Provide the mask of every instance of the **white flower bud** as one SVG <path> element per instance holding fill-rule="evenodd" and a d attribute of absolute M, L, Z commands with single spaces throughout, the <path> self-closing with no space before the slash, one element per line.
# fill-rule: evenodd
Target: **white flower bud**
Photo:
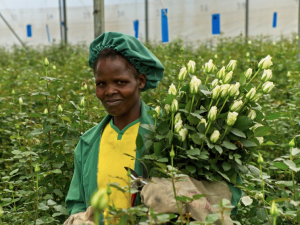
<path fill-rule="evenodd" d="M 14 88 L 11 93 L 13 95 L 15 95 L 16 94 Z"/>
<path fill-rule="evenodd" d="M 211 88 L 215 88 L 218 84 L 218 79 L 215 79 L 212 81 Z"/>
<path fill-rule="evenodd" d="M 263 137 L 256 137 L 256 138 L 259 142 L 260 146 L 262 143 L 263 145 L 264 139 Z"/>
<path fill-rule="evenodd" d="M 271 58 L 268 54 L 268 56 L 262 59 L 258 64 L 258 68 L 261 69 L 266 69 L 270 68 L 271 65 L 273 65 L 272 60 L 271 62 L 272 56 Z"/>
<path fill-rule="evenodd" d="M 223 98 L 225 98 L 227 96 L 230 86 L 230 84 L 223 84 L 225 85 L 221 85 L 220 97 Z"/>
<path fill-rule="evenodd" d="M 266 70 L 264 70 L 264 72 L 262 76 L 261 81 L 264 82 L 269 81 L 272 77 L 272 70 L 268 69 Z"/>
<path fill-rule="evenodd" d="M 21 96 L 19 99 L 19 103 L 20 105 L 23 104 L 23 100 Z"/>
<path fill-rule="evenodd" d="M 183 122 L 180 118 L 177 123 L 175 125 L 175 133 L 179 133 L 180 130 L 183 126 L 182 122 Z"/>
<path fill-rule="evenodd" d="M 270 92 L 275 86 L 273 83 L 273 82 L 268 81 L 266 82 L 262 85 L 262 89 L 264 93 L 265 94 L 270 93 Z"/>
<path fill-rule="evenodd" d="M 179 131 L 179 135 L 182 142 L 186 139 L 188 132 L 187 128 L 183 128 Z"/>
<path fill-rule="evenodd" d="M 245 76 L 248 81 L 251 77 L 252 73 L 252 68 L 248 68 L 244 73 Z"/>
<path fill-rule="evenodd" d="M 172 83 L 169 87 L 168 93 L 172 95 L 176 95 L 177 93 L 177 91 L 175 85 Z"/>
<path fill-rule="evenodd" d="M 170 110 L 170 105 L 168 104 L 166 104 L 164 108 L 166 112 L 167 116 L 169 114 Z"/>
<path fill-rule="evenodd" d="M 206 119 L 202 118 L 198 124 L 197 127 L 197 129 L 199 125 L 203 123 L 204 123 L 206 129 L 207 125 Z"/>
<path fill-rule="evenodd" d="M 196 63 L 194 61 L 190 60 L 189 61 L 187 64 L 187 70 L 190 74 L 194 74 L 195 72 L 196 67 Z"/>
<path fill-rule="evenodd" d="M 85 108 L 86 104 L 85 97 L 83 97 L 80 102 L 80 107 Z"/>
<path fill-rule="evenodd" d="M 181 69 L 178 75 L 178 80 L 181 81 L 185 80 L 187 74 L 187 70 L 186 67 L 185 67 L 181 68 Z"/>
<path fill-rule="evenodd" d="M 81 89 L 82 91 L 86 91 L 87 89 L 87 85 L 84 81 L 81 85 Z"/>
<path fill-rule="evenodd" d="M 212 143 L 216 143 L 218 140 L 220 136 L 220 132 L 217 130 L 213 130 L 215 131 L 211 134 L 210 139 L 210 140 Z"/>
<path fill-rule="evenodd" d="M 45 108 L 43 113 L 44 115 L 48 115 L 48 110 L 49 109 Z"/>
<path fill-rule="evenodd" d="M 211 121 L 215 121 L 216 120 L 217 112 L 218 110 L 216 106 L 215 106 L 211 107 L 211 108 L 208 114 L 208 120 Z"/>
<path fill-rule="evenodd" d="M 49 66 L 49 62 L 47 58 L 47 56 L 44 61 L 44 66 L 48 67 Z"/>
<path fill-rule="evenodd" d="M 181 115 L 182 114 L 178 113 L 175 115 L 174 121 L 175 125 L 180 119 L 181 121 Z"/>
<path fill-rule="evenodd" d="M 221 86 L 217 85 L 212 91 L 212 96 L 210 97 L 214 100 L 216 100 L 219 96 L 221 90 Z"/>
<path fill-rule="evenodd" d="M 256 124 L 248 129 L 253 131 L 257 128 L 263 126 L 263 125 L 259 123 L 254 123 Z"/>
<path fill-rule="evenodd" d="M 291 71 L 288 71 L 287 73 L 287 77 L 290 77 L 291 75 Z"/>
<path fill-rule="evenodd" d="M 211 58 L 208 63 L 205 63 L 204 70 L 205 68 L 205 73 L 210 73 L 214 71 L 216 67 L 215 66 L 213 63 L 213 61 Z"/>
<path fill-rule="evenodd" d="M 173 113 L 177 112 L 179 107 L 178 106 L 178 102 L 175 98 L 172 102 L 171 107 L 171 112 Z"/>
<path fill-rule="evenodd" d="M 255 111 L 251 109 L 248 114 L 247 117 L 248 117 L 252 120 L 255 120 L 256 116 L 256 112 Z"/>
<path fill-rule="evenodd" d="M 229 96 L 231 97 L 235 96 L 237 92 L 238 92 L 240 87 L 240 83 L 238 82 L 237 81 L 235 85 L 231 85 L 229 92 Z"/>
<path fill-rule="evenodd" d="M 233 126 L 235 124 L 238 114 L 237 112 L 229 112 L 227 118 L 226 122 L 228 126 Z"/>
<path fill-rule="evenodd" d="M 101 212 L 102 211 L 104 211 L 108 204 L 108 202 L 107 189 L 98 189 L 93 195 L 91 201 L 91 205 L 93 208 L 94 209 Z"/>
<path fill-rule="evenodd" d="M 232 78 L 233 73 L 231 70 L 230 72 L 226 74 L 223 80 L 222 80 L 224 84 L 226 84 L 230 83 L 230 82 Z"/>
<path fill-rule="evenodd" d="M 197 76 L 193 76 L 191 81 L 190 84 L 190 92 L 191 94 L 195 94 L 198 93 L 199 89 L 199 87 L 201 84 L 201 80 L 196 77 Z"/>
<path fill-rule="evenodd" d="M 56 66 L 54 64 L 52 68 L 54 69 L 52 70 L 56 70 Z"/>
<path fill-rule="evenodd" d="M 234 71 L 234 69 L 235 69 L 237 65 L 237 61 L 235 60 L 230 60 L 230 61 L 226 67 L 226 71 Z"/>
<path fill-rule="evenodd" d="M 262 96 L 264 94 L 260 93 L 257 93 L 252 100 L 253 102 L 257 102 Z"/>
<path fill-rule="evenodd" d="M 234 102 L 230 107 L 230 111 L 236 111 L 240 110 L 241 107 L 243 103 L 241 100 L 235 100 Z"/>
<path fill-rule="evenodd" d="M 160 106 L 158 106 L 154 109 L 156 113 L 156 115 L 153 115 L 153 118 L 156 118 L 154 119 L 159 118 L 160 114 Z"/>
<path fill-rule="evenodd" d="M 222 80 L 225 76 L 226 70 L 224 66 L 217 72 L 216 78 L 217 76 L 217 79 Z"/>
<path fill-rule="evenodd" d="M 270 210 L 270 214 L 272 217 L 276 217 L 279 213 L 279 212 L 274 200 L 273 199 Z"/>
<path fill-rule="evenodd" d="M 249 92 L 246 94 L 246 98 L 251 101 L 255 96 L 256 92 L 256 88 L 254 87 L 252 88 L 251 88 Z"/>
<path fill-rule="evenodd" d="M 63 111 L 63 109 L 61 105 L 58 105 L 57 111 L 58 113 L 62 113 Z"/>
<path fill-rule="evenodd" d="M 250 53 L 248 51 L 246 54 L 246 57 L 249 57 L 250 55 Z"/>

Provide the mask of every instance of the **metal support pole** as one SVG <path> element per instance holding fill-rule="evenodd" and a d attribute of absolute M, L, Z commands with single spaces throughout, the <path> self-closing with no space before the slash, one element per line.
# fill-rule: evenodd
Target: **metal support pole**
<path fill-rule="evenodd" d="M 64 40 L 66 45 L 67 43 L 67 20 L 66 5 L 66 0 L 63 0 L 63 13 L 64 25 L 63 29 L 64 27 L 64 33 L 65 37 Z"/>
<path fill-rule="evenodd" d="M 93 13 L 94 17 L 94 37 L 96 38 L 101 35 L 101 34 L 105 32 L 105 29 L 104 24 L 105 26 L 104 19 L 104 0 L 94 0 L 94 9 Z"/>
<path fill-rule="evenodd" d="M 149 40 L 149 35 L 148 30 L 149 32 L 148 27 L 148 0 L 145 0 L 145 39 L 147 43 Z"/>
<path fill-rule="evenodd" d="M 10 25 L 6 20 L 1 13 L 0 11 L 0 16 L 4 22 L 12 32 L 22 45 L 25 49 L 26 47 L 24 43 L 16 33 Z"/>
<path fill-rule="evenodd" d="M 67 41 L 67 23 L 66 8 L 66 4 L 65 0 L 59 0 L 59 5 L 60 25 L 61 39 L 61 43 L 65 43 L 66 45 Z"/>
<path fill-rule="evenodd" d="M 249 22 L 248 24 L 249 18 L 249 0 L 246 0 L 245 7 L 245 36 L 247 40 L 248 38 L 248 26 Z"/>
<path fill-rule="evenodd" d="M 298 61 L 300 61 L 300 0 L 298 0 Z"/>

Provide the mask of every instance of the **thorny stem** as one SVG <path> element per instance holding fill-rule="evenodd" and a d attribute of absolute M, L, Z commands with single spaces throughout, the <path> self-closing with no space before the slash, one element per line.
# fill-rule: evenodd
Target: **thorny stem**
<path fill-rule="evenodd" d="M 217 116 L 220 115 L 221 112 L 227 101 L 230 96 L 228 95 L 225 100 L 222 106 L 217 115 Z"/>
<path fill-rule="evenodd" d="M 251 82 L 256 76 L 260 71 L 262 69 L 258 69 L 258 70 L 248 83 L 245 85 L 248 86 Z"/>

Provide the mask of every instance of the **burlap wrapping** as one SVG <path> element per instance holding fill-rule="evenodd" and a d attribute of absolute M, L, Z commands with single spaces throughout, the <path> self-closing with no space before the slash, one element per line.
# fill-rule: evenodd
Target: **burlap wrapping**
<path fill-rule="evenodd" d="M 95 225 L 94 220 L 94 212 L 91 206 L 89 206 L 86 212 L 81 212 L 71 215 L 64 223 L 64 225 L 83 225 L 81 224 L 90 225 Z"/>
<path fill-rule="evenodd" d="M 176 181 L 175 185 L 177 196 L 183 196 L 192 197 L 199 194 L 205 194 L 207 197 L 202 197 L 187 204 L 182 208 L 182 213 L 190 213 L 195 220 L 200 221 L 205 221 L 206 216 L 213 213 L 217 213 L 219 209 L 213 207 L 213 205 L 219 205 L 223 198 L 228 199 L 231 203 L 232 194 L 226 182 L 225 182 L 198 181 L 188 176 L 180 178 L 180 181 Z M 149 183 L 142 189 L 141 194 L 142 203 L 146 205 L 148 208 L 153 207 L 154 211 L 158 213 L 179 213 L 174 196 L 172 182 L 166 179 L 162 178 L 157 178 L 153 177 Z M 231 209 L 227 209 L 229 213 L 224 213 L 225 225 L 232 225 L 230 216 Z M 219 225 L 222 225 L 221 218 L 221 214 L 219 213 L 219 220 L 214 224 Z"/>

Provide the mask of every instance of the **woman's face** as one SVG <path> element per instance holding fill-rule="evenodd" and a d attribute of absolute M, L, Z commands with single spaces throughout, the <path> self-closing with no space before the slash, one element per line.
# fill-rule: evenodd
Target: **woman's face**
<path fill-rule="evenodd" d="M 130 115 L 134 110 L 138 110 L 137 107 L 140 103 L 140 92 L 144 87 L 146 82 L 146 78 L 144 74 L 140 74 L 138 78 L 135 77 L 133 69 L 129 68 L 128 63 L 126 59 L 122 57 L 117 57 L 113 59 L 109 58 L 100 60 L 97 65 L 95 72 L 96 94 L 97 98 L 100 100 L 107 111 L 111 116 L 123 116 Z"/>

